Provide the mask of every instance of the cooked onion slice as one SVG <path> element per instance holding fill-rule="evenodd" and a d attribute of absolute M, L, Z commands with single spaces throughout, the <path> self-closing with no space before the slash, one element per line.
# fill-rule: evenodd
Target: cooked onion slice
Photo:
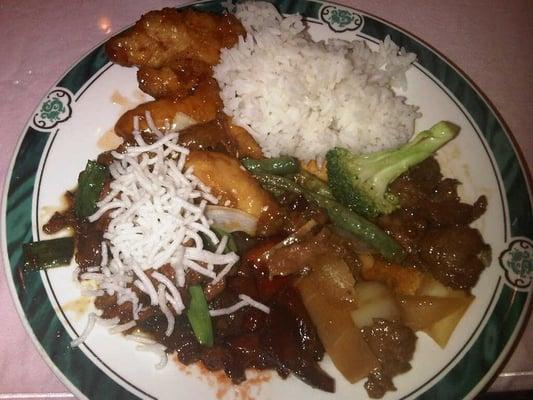
<path fill-rule="evenodd" d="M 401 308 L 402 317 L 404 324 L 408 326 L 415 331 L 429 328 L 442 319 L 456 312 L 464 306 L 465 302 L 465 298 L 451 297 L 419 296 L 399 296 Z"/>
<path fill-rule="evenodd" d="M 252 236 L 255 236 L 258 222 L 257 218 L 243 211 L 234 208 L 218 206 L 208 205 L 205 212 L 206 216 L 213 221 L 212 225 L 213 227 L 222 229 L 227 232 L 242 231 Z"/>
<path fill-rule="evenodd" d="M 462 306 L 458 308 L 458 310 L 447 316 L 424 330 L 441 348 L 445 348 L 447 344 L 459 322 L 460 322 L 470 305 L 474 299 L 474 297 L 466 294 L 465 297 L 461 299 L 463 302 Z"/>
<path fill-rule="evenodd" d="M 355 287 L 355 300 L 357 305 L 357 309 L 351 312 L 351 317 L 355 324 L 361 328 L 372 325 L 374 319 L 399 320 L 400 314 L 398 305 L 390 290 L 384 284 L 377 282 L 360 282 Z"/>
<path fill-rule="evenodd" d="M 460 321 L 474 299 L 473 296 L 461 290 L 454 289 L 447 287 L 432 277 L 426 276 L 421 285 L 417 291 L 417 296 L 421 296 L 439 298 L 450 303 L 454 303 L 456 308 L 432 324 L 423 329 L 429 336 L 433 338 L 440 347 L 444 348 L 447 344 L 457 325 Z"/>
<path fill-rule="evenodd" d="M 363 338 L 359 327 L 354 324 L 348 311 L 339 306 L 343 299 L 332 301 L 331 294 L 325 287 L 331 283 L 326 281 L 327 275 L 320 274 L 320 266 L 314 265 L 309 274 L 301 278 L 296 284 L 308 313 L 316 327 L 320 338 L 328 354 L 337 368 L 350 383 L 354 383 L 368 375 L 371 370 L 379 366 L 379 362 Z"/>

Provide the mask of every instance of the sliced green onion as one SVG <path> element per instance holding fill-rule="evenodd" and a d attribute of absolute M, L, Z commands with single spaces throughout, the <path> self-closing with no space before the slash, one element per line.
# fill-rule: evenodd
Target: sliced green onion
<path fill-rule="evenodd" d="M 198 342 L 203 345 L 211 347 L 213 344 L 214 339 L 211 318 L 209 314 L 209 308 L 201 286 L 199 285 L 193 285 L 188 288 L 190 296 L 190 302 L 189 307 L 187 310 L 187 316 Z"/>
<path fill-rule="evenodd" d="M 78 179 L 78 188 L 75 199 L 75 209 L 76 215 L 80 218 L 85 218 L 95 213 L 97 209 L 97 203 L 99 200 L 101 192 L 103 188 L 107 173 L 107 168 L 104 166 L 94 161 L 89 160 L 84 171 L 81 172 Z"/>
<path fill-rule="evenodd" d="M 74 238 L 70 237 L 66 237 L 62 238 L 54 239 L 23 244 L 23 271 L 28 272 L 68 265 L 71 261 L 74 253 Z"/>

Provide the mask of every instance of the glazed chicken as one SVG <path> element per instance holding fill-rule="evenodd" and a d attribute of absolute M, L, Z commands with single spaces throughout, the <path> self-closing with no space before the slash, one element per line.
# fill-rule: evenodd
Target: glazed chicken
<path fill-rule="evenodd" d="M 138 118 L 140 132 L 149 131 L 147 111 L 160 132 L 195 127 L 187 135 L 200 143 L 198 147 L 217 151 L 221 145 L 227 147 L 230 141 L 234 156 L 259 158 L 263 155 L 258 144 L 245 129 L 233 124 L 230 118 L 221 113 L 222 105 L 217 82 L 212 78 L 212 66 L 219 62 L 220 49 L 233 46 L 241 35 L 245 35 L 245 29 L 233 15 L 217 15 L 188 9 L 179 11 L 174 9 L 167 8 L 159 11 L 152 11 L 146 14 L 131 28 L 110 39 L 106 44 L 106 52 L 110 60 L 120 65 L 139 67 L 137 77 L 140 89 L 156 99 L 126 112 L 116 123 L 115 132 L 127 141 L 132 135 L 134 117 Z"/>
<path fill-rule="evenodd" d="M 212 70 L 211 65 L 199 60 L 179 58 L 171 61 L 166 65 L 160 68 L 146 67 L 141 67 L 137 74 L 137 79 L 141 90 L 146 93 L 157 99 L 165 98 L 176 99 L 180 99 L 191 94 L 201 81 L 208 79 L 212 74 Z"/>
<path fill-rule="evenodd" d="M 216 82 L 212 77 L 201 82 L 192 95 L 186 97 L 181 99 L 161 99 L 144 103 L 122 115 L 115 125 L 115 133 L 127 140 L 131 135 L 134 129 L 133 123 L 134 117 L 139 117 L 139 130 L 142 132 L 149 130 L 148 123 L 146 119 L 146 113 L 149 112 L 155 125 L 160 131 L 164 132 L 170 129 L 175 130 L 179 130 L 198 123 L 202 123 L 210 121 L 216 118 L 218 112 L 222 106 L 222 102 L 219 95 L 219 88 Z"/>
<path fill-rule="evenodd" d="M 134 127 L 134 118 L 138 119 L 140 132 L 150 132 L 149 125 L 146 116 L 148 112 L 155 126 L 162 132 L 179 129 L 183 131 L 183 138 L 187 138 L 189 143 L 194 141 L 198 150 L 212 150 L 219 151 L 221 147 L 236 157 L 262 158 L 263 156 L 261 148 L 249 133 L 243 128 L 233 124 L 230 118 L 221 112 L 222 106 L 217 83 L 213 78 L 205 78 L 190 95 L 179 99 L 161 99 L 144 103 L 125 113 L 120 117 L 115 126 L 115 133 L 128 141 L 131 137 Z"/>
<path fill-rule="evenodd" d="M 220 49 L 233 46 L 237 42 L 239 35 L 244 35 L 245 31 L 239 21 L 232 15 L 218 15 L 200 12 L 189 9 L 180 11 L 169 8 L 158 11 L 152 11 L 146 14 L 131 28 L 109 40 L 106 45 L 106 53 L 111 61 L 124 66 L 135 66 L 139 68 L 137 76 L 140 89 L 157 99 L 164 98 L 179 99 L 191 94 L 199 83 L 211 76 L 211 67 L 219 62 Z"/>
<path fill-rule="evenodd" d="M 111 61 L 124 66 L 131 66 L 157 68 L 168 66 L 177 59 L 190 59 L 204 62 L 209 65 L 218 64 L 220 49 L 233 46 L 237 41 L 239 35 L 244 35 L 245 31 L 239 21 L 232 15 L 217 15 L 195 11 L 190 9 L 180 10 L 166 8 L 158 11 L 152 11 L 142 16 L 140 20 L 131 28 L 109 40 L 106 44 L 106 53 Z"/>

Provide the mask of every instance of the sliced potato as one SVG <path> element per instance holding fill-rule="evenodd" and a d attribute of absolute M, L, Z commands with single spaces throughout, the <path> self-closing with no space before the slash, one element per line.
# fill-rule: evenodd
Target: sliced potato
<path fill-rule="evenodd" d="M 445 347 L 457 325 L 473 300 L 473 296 L 467 294 L 463 291 L 447 287 L 428 274 L 416 269 L 386 262 L 379 257 L 370 254 L 360 255 L 362 265 L 361 274 L 365 280 L 381 282 L 388 286 L 397 296 L 400 301 L 402 319 L 405 324 L 415 330 L 422 330 L 434 339 L 441 347 Z"/>
<path fill-rule="evenodd" d="M 417 293 L 423 296 L 425 295 L 446 298 L 458 302 L 458 306 L 456 310 L 443 318 L 435 322 L 434 324 L 423 329 L 428 335 L 434 339 L 436 343 L 443 348 L 446 346 L 453 332 L 474 299 L 473 296 L 461 290 L 449 288 L 438 281 L 429 275 L 425 277 Z"/>
<path fill-rule="evenodd" d="M 313 277 L 316 283 L 320 283 L 320 289 L 323 296 L 334 306 L 340 309 L 349 311 L 356 307 L 354 284 L 355 286 L 355 280 L 351 272 L 349 267 L 341 257 L 328 255 L 323 255 L 316 258 L 311 264 L 313 271 Z"/>
<path fill-rule="evenodd" d="M 429 274 L 425 274 L 421 284 L 415 294 L 423 296 L 448 297 L 465 297 L 466 295 L 465 291 L 458 289 L 454 289 L 446 286 L 434 278 Z"/>

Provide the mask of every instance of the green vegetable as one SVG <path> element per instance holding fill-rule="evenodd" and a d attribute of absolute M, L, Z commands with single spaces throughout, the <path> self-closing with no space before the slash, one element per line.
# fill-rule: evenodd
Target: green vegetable
<path fill-rule="evenodd" d="M 331 198 L 316 193 L 304 188 L 294 181 L 286 177 L 264 174 L 257 174 L 256 177 L 265 189 L 270 190 L 272 189 L 288 191 L 304 195 L 307 200 L 326 210 L 331 221 L 337 226 L 353 234 L 358 237 L 364 242 L 378 251 L 387 260 L 398 262 L 404 258 L 405 254 L 403 249 L 397 241 L 396 241 L 377 226 L 363 217 L 358 215 Z"/>
<path fill-rule="evenodd" d="M 228 236 L 228 241 L 224 251 L 224 253 L 237 252 L 238 249 L 232 234 L 222 229 L 211 226 L 210 230 L 214 232 L 216 236 L 220 239 L 225 236 Z M 216 251 L 218 245 L 213 242 L 210 237 L 203 233 L 199 232 L 204 244 L 205 249 L 212 252 Z"/>
<path fill-rule="evenodd" d="M 320 195 L 331 199 L 335 199 L 334 198 L 327 184 L 322 181 L 318 178 L 312 174 L 306 171 L 302 171 L 294 176 L 295 181 L 303 187 L 303 188 Z"/>
<path fill-rule="evenodd" d="M 381 214 L 388 214 L 399 207 L 399 201 L 397 197 L 388 191 L 388 185 L 410 168 L 429 157 L 445 144 L 456 136 L 459 130 L 457 126 L 447 122 L 439 122 L 430 129 L 420 132 L 409 142 L 397 148 L 369 154 L 357 155 L 344 148 L 335 148 L 329 151 L 326 156 L 329 188 L 337 200 L 358 214 L 373 218 Z"/>
<path fill-rule="evenodd" d="M 209 313 L 208 305 L 201 286 L 199 285 L 189 286 L 190 302 L 189 307 L 187 310 L 187 316 L 198 342 L 203 345 L 211 347 L 213 344 L 213 335 L 212 322 Z"/>
<path fill-rule="evenodd" d="M 271 191 L 287 192 L 291 192 L 299 194 L 304 194 L 304 189 L 296 182 L 288 177 L 284 177 L 262 173 L 255 173 L 254 176 L 266 190 Z"/>
<path fill-rule="evenodd" d="M 249 158 L 244 158 L 240 160 L 242 164 L 248 171 L 253 172 L 260 172 L 272 174 L 277 175 L 286 175 L 291 173 L 295 173 L 299 171 L 299 163 L 295 158 L 286 156 L 274 158 L 269 158 L 257 160 Z"/>
<path fill-rule="evenodd" d="M 97 209 L 97 205 L 107 174 L 107 168 L 104 166 L 94 161 L 89 160 L 84 171 L 81 172 L 78 179 L 78 188 L 75 199 L 75 209 L 76 215 L 80 218 L 84 218 L 93 214 Z"/>
<path fill-rule="evenodd" d="M 399 262 L 404 258 L 405 254 L 403 249 L 399 243 L 376 225 L 333 200 L 327 198 L 316 194 L 312 194 L 315 203 L 326 210 L 331 221 L 337 226 L 355 235 L 367 244 L 376 249 L 386 260 Z"/>
<path fill-rule="evenodd" d="M 70 237 L 61 238 L 34 242 L 23 244 L 23 272 L 30 272 L 67 265 L 71 262 L 74 252 L 74 238 Z"/>

